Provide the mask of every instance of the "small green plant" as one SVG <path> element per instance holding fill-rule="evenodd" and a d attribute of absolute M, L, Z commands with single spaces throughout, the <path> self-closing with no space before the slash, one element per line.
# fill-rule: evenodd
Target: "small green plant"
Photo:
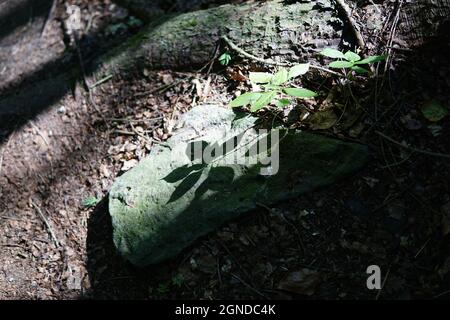
<path fill-rule="evenodd" d="M 96 206 L 99 202 L 100 200 L 95 197 L 91 196 L 92 197 L 85 198 L 82 202 L 83 207 L 87 208 L 91 208 Z"/>
<path fill-rule="evenodd" d="M 255 112 L 269 105 L 275 100 L 274 105 L 278 107 L 284 107 L 290 104 L 292 102 L 287 97 L 302 98 L 311 98 L 317 96 L 317 92 L 302 88 L 287 87 L 286 84 L 292 79 L 307 73 L 309 69 L 309 63 L 304 64 L 299 64 L 292 67 L 289 70 L 285 68 L 281 68 L 274 74 L 262 72 L 249 72 L 249 78 L 252 83 L 256 85 L 260 85 L 263 89 L 263 91 L 245 93 L 239 96 L 230 103 L 230 107 L 240 107 L 250 105 L 250 111 Z"/>
<path fill-rule="evenodd" d="M 218 60 L 219 60 L 219 61 L 223 66 L 227 66 L 230 63 L 231 59 L 231 55 L 227 52 L 224 53 L 220 56 Z"/>
<path fill-rule="evenodd" d="M 157 292 L 159 295 L 163 295 L 169 292 L 169 285 L 165 283 L 161 283 L 158 285 Z"/>
<path fill-rule="evenodd" d="M 173 277 L 172 278 L 172 283 L 174 286 L 181 287 L 185 281 L 185 279 L 183 275 L 182 274 L 178 274 Z"/>
<path fill-rule="evenodd" d="M 386 59 L 386 55 L 380 55 L 370 56 L 366 58 L 361 60 L 361 57 L 357 53 L 350 51 L 344 53 L 335 49 L 327 48 L 320 52 L 324 56 L 334 59 L 343 59 L 341 60 L 337 60 L 330 63 L 328 67 L 332 68 L 344 69 L 347 68 L 361 74 L 368 73 L 370 71 L 360 66 L 377 62 L 382 61 Z"/>

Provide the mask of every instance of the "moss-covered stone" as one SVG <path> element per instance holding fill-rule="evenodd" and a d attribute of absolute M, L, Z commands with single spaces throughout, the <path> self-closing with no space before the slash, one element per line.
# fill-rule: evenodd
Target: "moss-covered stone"
<path fill-rule="evenodd" d="M 360 168 L 368 159 L 368 151 L 365 146 L 347 143 L 317 135 L 295 131 L 284 131 L 280 134 L 279 153 L 279 171 L 274 175 L 261 175 L 261 164 L 232 165 L 222 157 L 207 165 L 191 160 L 186 153 L 192 141 L 203 141 L 210 144 L 226 141 L 244 131 L 249 134 L 241 141 L 251 144 L 260 135 L 252 128 L 255 118 L 249 118 L 233 123 L 235 116 L 231 110 L 213 106 L 202 106 L 193 109 L 185 115 L 183 128 L 168 141 L 168 146 L 160 146 L 134 168 L 117 179 L 110 191 L 109 200 L 109 208 L 114 229 L 114 243 L 122 255 L 134 264 L 140 266 L 156 263 L 175 256 L 199 237 L 214 230 L 227 221 L 257 207 L 258 203 L 269 205 L 309 192 L 318 187 L 332 183 L 338 179 Z M 228 156 L 253 158 L 237 147 Z"/>

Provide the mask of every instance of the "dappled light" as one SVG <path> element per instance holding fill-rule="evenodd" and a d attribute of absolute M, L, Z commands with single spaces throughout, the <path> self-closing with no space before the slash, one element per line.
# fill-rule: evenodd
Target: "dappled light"
<path fill-rule="evenodd" d="M 450 120 L 449 4 L 448 0 L 425 1 L 368 1 L 334 0 L 307 1 L 199 0 L 180 1 L 104 0 L 0 1 L 0 299 L 163 299 L 214 300 L 229 299 L 300 300 L 321 299 L 448 299 L 450 274 Z"/>

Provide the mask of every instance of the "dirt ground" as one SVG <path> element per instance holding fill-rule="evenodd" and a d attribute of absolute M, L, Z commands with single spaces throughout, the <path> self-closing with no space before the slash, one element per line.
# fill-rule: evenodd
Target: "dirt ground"
<path fill-rule="evenodd" d="M 0 115 L 0 177 L 0 299 L 387 299 L 450 299 L 450 143 L 450 121 L 448 116 L 438 121 L 429 121 L 420 110 L 432 100 L 448 105 L 450 84 L 449 41 L 438 40 L 410 49 L 391 43 L 391 60 L 386 71 L 379 69 L 380 78 L 360 82 L 354 93 L 366 110 L 354 122 L 351 116 L 353 109 L 344 110 L 337 124 L 324 129 L 293 116 L 307 107 L 313 110 L 320 105 L 301 105 L 281 115 L 286 125 L 369 145 L 373 157 L 364 170 L 336 184 L 271 208 L 261 207 L 198 241 L 172 261 L 146 268 L 135 268 L 118 255 L 112 243 L 110 218 L 107 209 L 107 193 L 115 178 L 135 165 L 148 154 L 152 145 L 168 138 L 180 114 L 201 103 L 227 104 L 237 90 L 245 90 L 249 85 L 238 76 L 255 67 L 252 62 L 238 59 L 227 69 L 216 63 L 209 72 L 209 66 L 198 72 L 147 70 L 130 71 L 95 86 L 88 95 L 80 81 L 32 118 L 23 119 L 14 114 Z M 23 23 L 0 33 L 0 97 L 10 96 L 28 84 L 47 77 L 55 77 L 69 66 L 80 65 L 119 43 L 139 30 L 141 23 L 126 10 L 109 0 L 63 0 L 49 17 L 52 1 L 23 12 Z M 390 1 L 374 1 L 385 17 L 383 32 L 370 40 L 368 46 L 373 53 L 387 45 L 398 5 Z M 78 44 L 64 29 L 64 5 L 75 4 L 82 7 L 84 30 Z M 384 289 L 372 292 L 366 288 L 366 268 L 373 264 L 381 266 Z M 91 196 L 102 200 L 94 207 L 88 208 L 82 202 Z M 360 20 L 370 13 L 362 6 L 357 11 Z M 306 82 L 312 87 L 320 80 L 312 75 Z M 324 90 L 333 84 L 328 78 L 319 89 Z M 99 80 L 87 76 L 85 80 L 92 85 Z M 4 2 L 0 2 L 0 12 L 7 12 Z M 344 104 L 343 97 L 336 93 L 335 98 Z"/>

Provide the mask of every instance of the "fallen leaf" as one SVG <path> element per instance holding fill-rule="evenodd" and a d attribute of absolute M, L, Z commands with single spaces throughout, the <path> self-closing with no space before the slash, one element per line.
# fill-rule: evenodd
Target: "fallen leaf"
<path fill-rule="evenodd" d="M 317 112 L 308 117 L 308 122 L 313 130 L 323 130 L 328 129 L 334 126 L 336 123 L 338 119 L 334 111 L 332 110 L 327 110 L 323 111 Z"/>
<path fill-rule="evenodd" d="M 426 119 L 433 122 L 437 122 L 444 118 L 448 113 L 448 109 L 442 105 L 442 104 L 435 100 L 432 100 L 424 105 L 421 109 L 422 113 Z"/>
<path fill-rule="evenodd" d="M 121 169 L 123 171 L 127 171 L 132 168 L 138 164 L 138 160 L 134 159 L 130 159 L 132 160 L 124 161 L 123 165 Z"/>
<path fill-rule="evenodd" d="M 320 273 L 314 270 L 304 268 L 302 269 L 291 273 L 281 280 L 277 288 L 277 289 L 286 291 L 291 292 L 297 294 L 310 296 L 313 295 L 317 288 L 320 283 L 321 276 Z"/>
<path fill-rule="evenodd" d="M 110 177 L 111 174 L 110 170 L 109 170 L 107 165 L 103 164 L 101 164 L 99 170 L 102 176 L 107 178 Z"/>

